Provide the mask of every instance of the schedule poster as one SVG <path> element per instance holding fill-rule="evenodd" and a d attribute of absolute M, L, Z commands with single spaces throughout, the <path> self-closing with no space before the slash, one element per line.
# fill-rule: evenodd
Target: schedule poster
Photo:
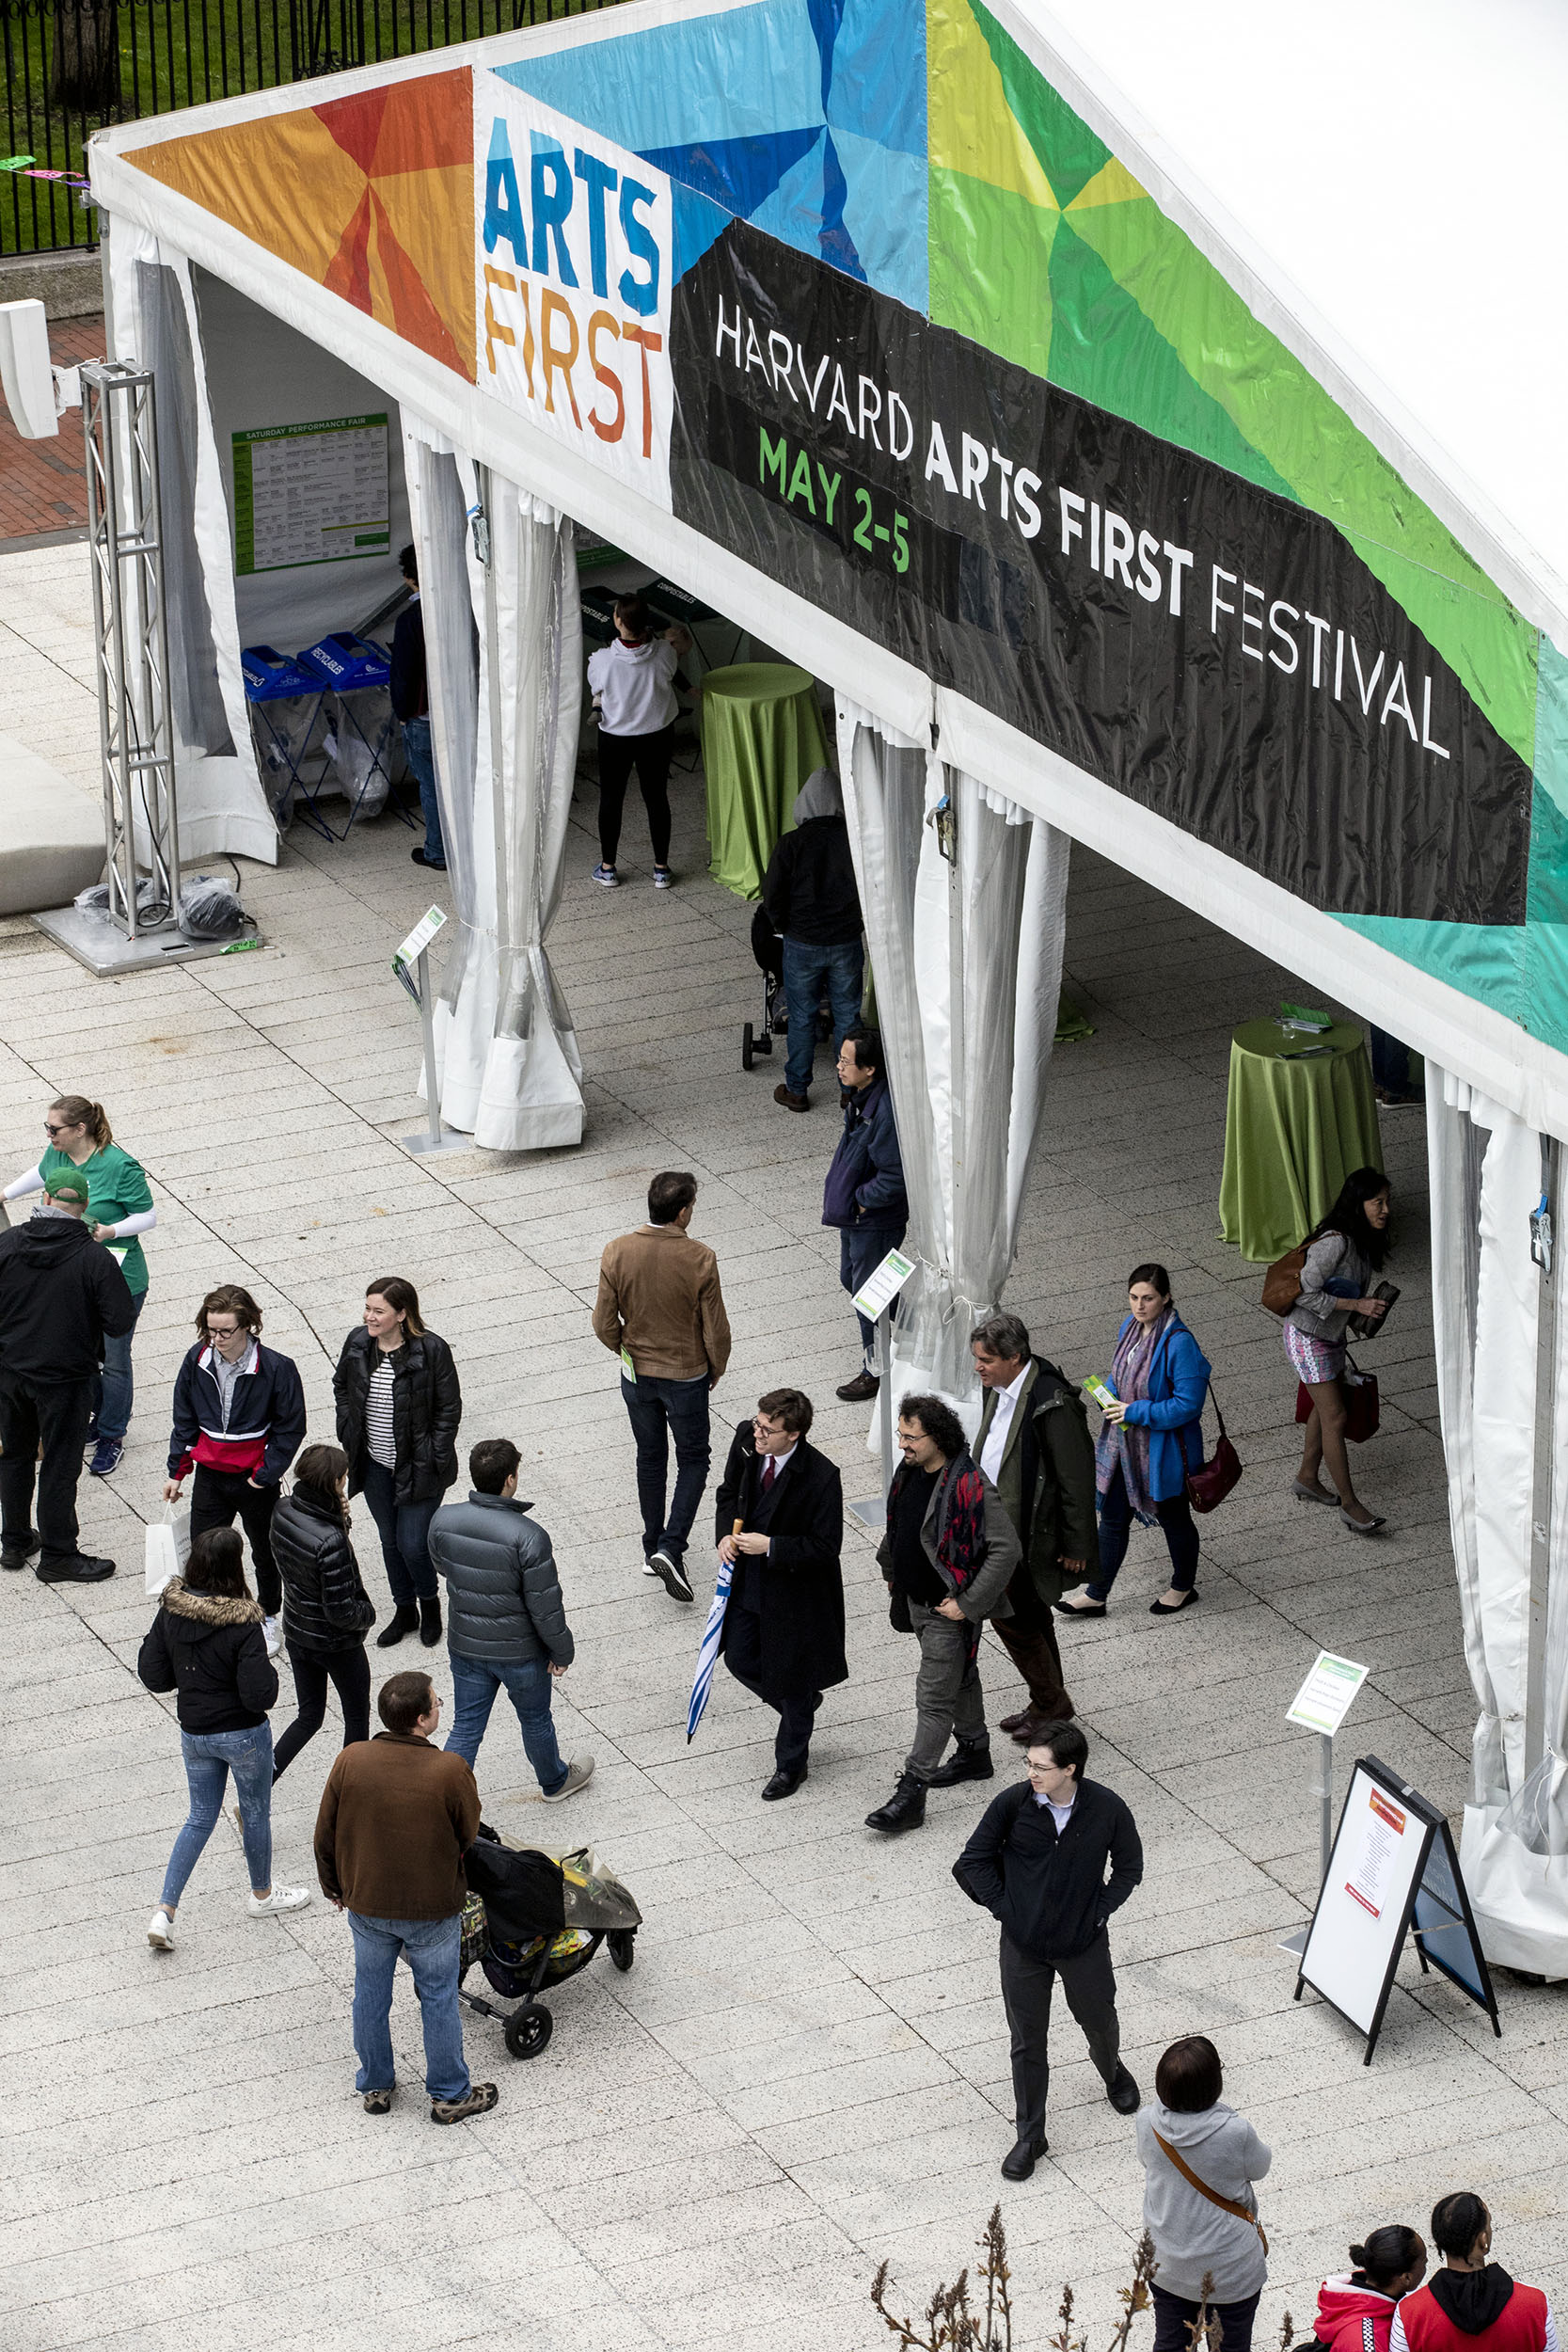
<path fill-rule="evenodd" d="M 387 554 L 389 547 L 388 412 L 241 431 L 232 435 L 237 576 Z"/>

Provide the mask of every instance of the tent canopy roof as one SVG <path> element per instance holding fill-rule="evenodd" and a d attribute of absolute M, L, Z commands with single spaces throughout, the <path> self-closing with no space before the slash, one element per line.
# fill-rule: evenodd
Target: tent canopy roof
<path fill-rule="evenodd" d="M 1084 110 L 1136 170 L 1140 144 L 1171 211 L 1219 267 L 1226 244 L 1276 296 L 1292 326 L 1270 321 L 1297 348 L 1304 325 L 1359 394 L 1347 399 L 1362 426 L 1411 479 L 1394 435 L 1425 458 L 1429 479 L 1413 482 L 1522 609 L 1568 645 L 1568 446 L 1560 418 L 1568 364 L 1568 308 L 1556 295 L 1549 257 L 1568 229 L 1568 186 L 1560 160 L 1568 106 L 1568 14 L 1542 0 L 1323 0 L 1310 12 L 1224 0 L 1175 8 L 1155 0 L 1014 0 L 1019 19 L 1084 76 Z"/>

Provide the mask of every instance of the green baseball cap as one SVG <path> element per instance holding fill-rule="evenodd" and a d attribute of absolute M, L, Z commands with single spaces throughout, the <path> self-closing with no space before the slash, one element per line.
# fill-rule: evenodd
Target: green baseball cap
<path fill-rule="evenodd" d="M 89 1187 L 87 1179 L 72 1167 L 54 1169 L 45 1179 L 44 1191 L 51 1200 L 65 1200 L 79 1204 L 85 1211 L 89 1203 Z"/>

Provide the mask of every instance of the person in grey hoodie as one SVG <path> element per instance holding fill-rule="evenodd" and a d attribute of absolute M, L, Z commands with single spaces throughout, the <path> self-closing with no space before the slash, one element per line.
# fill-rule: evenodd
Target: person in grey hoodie
<path fill-rule="evenodd" d="M 520 1453 L 509 1439 L 492 1438 L 475 1444 L 468 1458 L 472 1490 L 466 1503 L 441 1506 L 430 1520 L 427 1549 L 448 1587 L 448 1646 L 452 1669 L 455 1720 L 445 1749 L 461 1755 L 472 1770 L 498 1692 L 505 1687 L 518 1718 L 524 1747 L 546 1802 L 576 1794 L 593 1776 L 592 1756 L 562 1760 L 551 1717 L 552 1680 L 564 1673 L 576 1655 L 549 1538 L 516 1495 Z"/>
<path fill-rule="evenodd" d="M 1159 2264 L 1151 2289 L 1155 2312 L 1154 2352 L 1188 2352 L 1194 2321 L 1207 2288 L 1208 2308 L 1222 2323 L 1223 2352 L 1249 2352 L 1257 2308 L 1267 2273 L 1267 2244 L 1258 2218 L 1254 2184 L 1267 2174 L 1273 2156 L 1251 2125 L 1222 2101 L 1223 2078 L 1219 2055 L 1208 2038 L 1193 2035 L 1168 2046 L 1156 2070 L 1156 2099 L 1140 2109 L 1136 2121 L 1137 2147 L 1146 2169 L 1144 2217 Z"/>

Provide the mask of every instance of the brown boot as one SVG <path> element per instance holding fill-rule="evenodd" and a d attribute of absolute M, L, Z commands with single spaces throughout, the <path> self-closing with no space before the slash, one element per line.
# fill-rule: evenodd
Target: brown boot
<path fill-rule="evenodd" d="M 1017 1743 L 1025 1748 L 1037 1741 L 1043 1732 L 1054 1722 L 1063 1721 L 1063 1717 L 1049 1717 L 1032 1708 L 1010 1735 Z"/>
<path fill-rule="evenodd" d="M 1033 1709 L 1027 1705 L 1022 1711 L 998 1720 L 998 1730 L 1009 1735 L 1015 1734 L 1031 1720 Z"/>

